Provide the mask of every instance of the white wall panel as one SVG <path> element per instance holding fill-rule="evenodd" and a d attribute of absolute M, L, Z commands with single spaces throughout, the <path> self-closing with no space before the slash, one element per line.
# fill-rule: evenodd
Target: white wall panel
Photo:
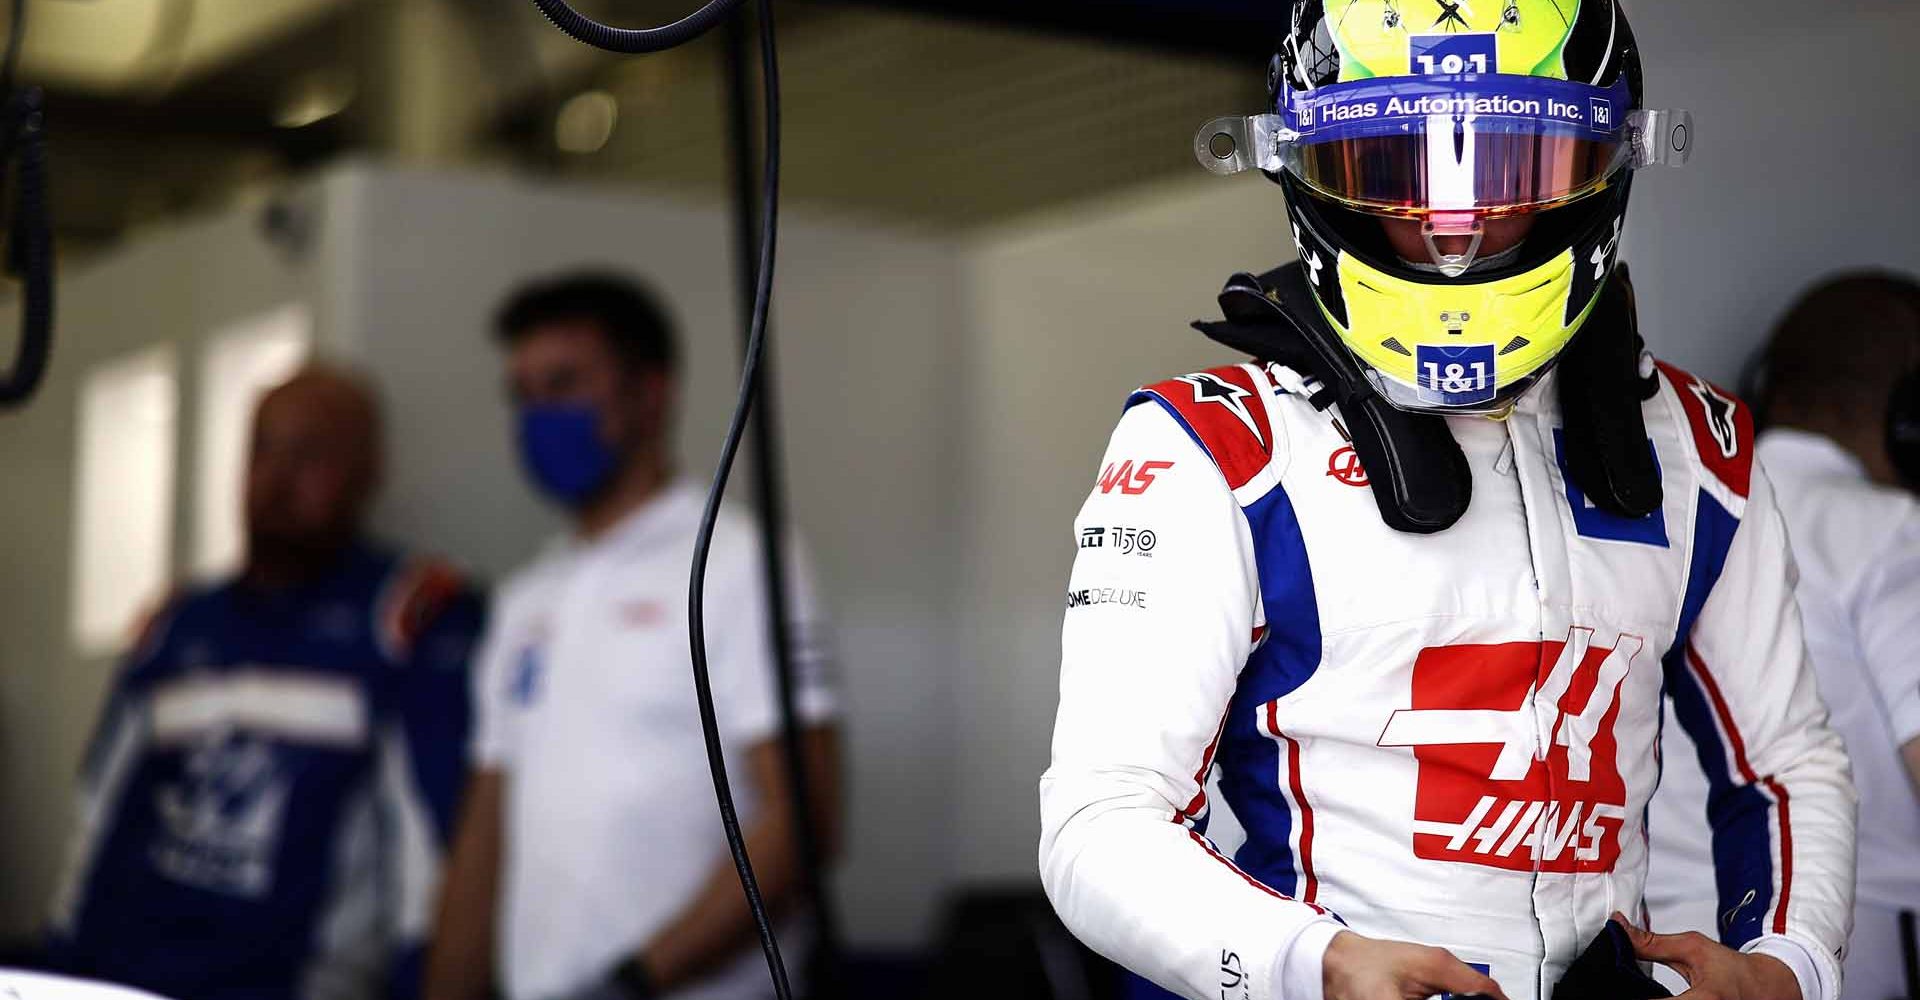
<path fill-rule="evenodd" d="M 83 652 L 110 653 L 126 648 L 144 612 L 165 595 L 171 567 L 178 397 L 177 362 L 171 349 L 161 345 L 104 364 L 85 375 L 79 392 L 73 590 L 70 602 L 74 642 Z"/>
<path fill-rule="evenodd" d="M 295 302 L 240 321 L 214 334 L 201 350 L 198 389 L 199 420 L 195 454 L 194 524 L 191 569 L 195 576 L 209 578 L 238 569 L 244 555 L 243 495 L 246 460 L 250 447 L 254 410 L 263 394 L 290 376 L 306 359 L 311 348 L 313 319 L 307 306 Z"/>

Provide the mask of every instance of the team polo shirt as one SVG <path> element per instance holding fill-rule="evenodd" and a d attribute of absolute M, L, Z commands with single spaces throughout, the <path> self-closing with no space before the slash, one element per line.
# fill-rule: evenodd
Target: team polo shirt
<path fill-rule="evenodd" d="M 682 913 L 717 866 L 728 863 L 697 710 L 688 649 L 687 578 L 705 492 L 699 485 L 678 480 L 597 540 L 559 539 L 500 590 L 476 673 L 475 765 L 505 774 L 503 877 L 498 926 L 502 983 L 510 1000 L 552 1000 L 598 980 Z M 706 588 L 709 664 L 715 705 L 742 823 L 751 823 L 761 804 L 745 770 L 744 751 L 779 734 L 778 697 L 757 527 L 744 514 L 724 509 L 716 527 Z M 790 589 L 800 716 L 810 724 L 836 715 L 810 569 L 795 546 Z M 757 950 L 676 995 L 699 1000 L 761 996 L 771 991 Z"/>

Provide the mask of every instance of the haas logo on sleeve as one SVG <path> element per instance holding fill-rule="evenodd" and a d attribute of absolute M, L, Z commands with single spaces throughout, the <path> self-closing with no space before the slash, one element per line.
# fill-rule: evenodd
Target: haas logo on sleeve
<path fill-rule="evenodd" d="M 1175 463 L 1168 461 L 1158 461 L 1136 462 L 1130 460 L 1116 463 L 1110 463 L 1103 470 L 1099 480 L 1100 493 L 1111 495 L 1117 490 L 1124 496 L 1137 496 L 1145 494 L 1154 484 L 1158 474 L 1174 468 Z"/>
<path fill-rule="evenodd" d="M 1618 860 L 1620 831 L 1626 817 L 1626 789 L 1618 768 L 1614 726 L 1619 710 L 1619 691 L 1644 643 L 1638 636 L 1622 636 L 1612 650 L 1596 645 L 1591 629 L 1574 628 L 1565 642 L 1436 647 L 1420 653 L 1413 672 L 1413 708 L 1394 712 L 1378 743 L 1384 747 L 1412 747 L 1419 766 L 1413 841 L 1414 854 L 1422 859 L 1473 864 L 1511 870 L 1562 873 L 1610 871 Z"/>

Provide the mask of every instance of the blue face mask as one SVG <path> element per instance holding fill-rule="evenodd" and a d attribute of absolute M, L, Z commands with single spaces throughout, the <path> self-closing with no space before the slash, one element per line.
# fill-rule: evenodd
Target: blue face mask
<path fill-rule="evenodd" d="M 617 454 L 604 442 L 600 434 L 598 412 L 581 404 L 526 405 L 519 412 L 519 442 L 523 464 L 536 485 L 545 493 L 569 507 L 578 507 L 590 500 L 612 480 L 620 465 Z"/>

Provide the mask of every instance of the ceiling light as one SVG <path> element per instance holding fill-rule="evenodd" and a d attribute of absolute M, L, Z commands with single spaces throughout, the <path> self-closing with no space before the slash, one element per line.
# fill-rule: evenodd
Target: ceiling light
<path fill-rule="evenodd" d="M 555 142 L 559 149 L 568 153 L 587 154 L 598 152 L 607 144 L 616 126 L 618 114 L 618 102 L 610 93 L 595 90 L 581 93 L 567 100 L 560 108 L 555 121 Z"/>
<path fill-rule="evenodd" d="M 321 71 L 309 74 L 298 81 L 275 111 L 274 123 L 281 128 L 294 129 L 304 128 L 337 115 L 346 109 L 355 97 L 355 89 L 351 76 L 340 72 Z"/>

